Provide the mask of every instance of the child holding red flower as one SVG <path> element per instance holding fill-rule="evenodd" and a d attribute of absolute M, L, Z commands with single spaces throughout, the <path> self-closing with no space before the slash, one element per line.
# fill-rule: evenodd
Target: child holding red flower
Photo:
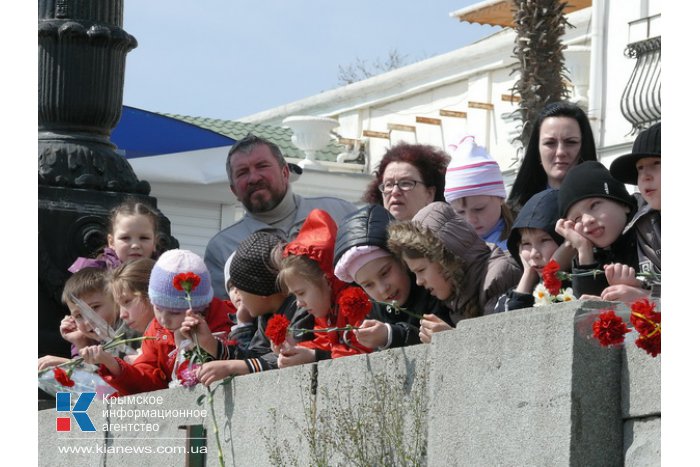
<path fill-rule="evenodd" d="M 195 317 L 187 317 L 183 323 L 182 332 L 196 333 L 201 346 L 212 355 L 216 355 L 217 360 L 205 363 L 198 372 L 198 379 L 207 386 L 218 380 L 231 376 L 259 372 L 277 368 L 277 355 L 272 352 L 268 335 L 282 319 L 286 323 L 282 332 L 282 342 L 286 337 L 286 332 L 290 322 L 294 323 L 295 328 L 313 328 L 313 321 L 308 313 L 297 310 L 294 297 L 282 292 L 277 283 L 277 270 L 271 263 L 271 256 L 275 248 L 284 242 L 278 235 L 265 231 L 257 231 L 243 241 L 228 262 L 227 287 L 236 288 L 244 309 L 255 319 L 255 332 L 247 346 L 237 342 L 223 343 L 213 339 L 205 323 Z"/>
<path fill-rule="evenodd" d="M 358 287 L 351 287 L 333 275 L 333 257 L 337 226 L 329 214 L 322 210 L 314 209 L 306 219 L 296 239 L 277 251 L 276 261 L 279 265 L 278 281 L 282 286 L 296 297 L 297 307 L 306 309 L 315 319 L 316 336 L 312 341 L 291 345 L 284 343 L 279 350 L 278 366 L 281 368 L 325 359 L 372 352 L 372 349 L 362 346 L 350 329 L 359 327 L 371 309 L 369 297 Z M 345 328 L 341 330 L 327 330 L 335 328 Z"/>
<path fill-rule="evenodd" d="M 155 318 L 149 325 L 144 335 L 153 338 L 143 342 L 141 355 L 131 364 L 104 351 L 101 346 L 91 346 L 82 350 L 81 355 L 86 362 L 100 365 L 100 375 L 122 395 L 156 390 L 168 387 L 168 383 L 182 373 L 176 364 L 181 345 L 187 336 L 179 331 L 186 316 L 200 316 L 205 320 L 212 331 L 228 334 L 231 324 L 228 313 L 233 312 L 233 308 L 225 302 L 213 297 L 210 275 L 202 259 L 191 251 L 175 249 L 163 253 L 154 266 L 149 279 L 148 297 L 153 307 Z"/>
<path fill-rule="evenodd" d="M 523 268 L 523 273 L 518 284 L 500 297 L 496 306 L 496 311 L 506 311 L 539 306 L 533 292 L 556 297 L 568 284 L 563 284 L 559 281 L 547 294 L 539 284 L 544 280 L 544 288 L 548 285 L 547 274 L 551 259 L 555 259 L 558 263 L 569 264 L 576 250 L 564 244 L 564 240 L 554 229 L 559 218 L 558 205 L 558 190 L 548 189 L 532 196 L 521 209 L 514 223 L 507 241 L 508 250 Z M 543 300 L 538 303 L 548 304 L 548 300 Z"/>

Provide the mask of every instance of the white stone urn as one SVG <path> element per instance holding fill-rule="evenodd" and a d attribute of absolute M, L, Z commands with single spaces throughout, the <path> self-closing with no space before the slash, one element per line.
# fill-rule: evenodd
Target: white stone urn
<path fill-rule="evenodd" d="M 316 151 L 323 149 L 331 139 L 330 131 L 339 126 L 339 124 L 335 119 L 323 117 L 309 116 L 289 116 L 282 121 L 283 125 L 292 129 L 294 133 L 291 141 L 305 153 L 305 159 L 298 163 L 305 170 L 309 169 L 314 170 L 328 170 L 327 168 L 314 159 Z"/>

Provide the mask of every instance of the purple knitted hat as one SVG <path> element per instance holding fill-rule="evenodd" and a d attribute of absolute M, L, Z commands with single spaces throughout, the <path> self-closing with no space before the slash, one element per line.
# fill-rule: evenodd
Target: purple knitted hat
<path fill-rule="evenodd" d="M 150 302 L 157 307 L 177 311 L 185 311 L 190 307 L 184 291 L 180 291 L 175 288 L 173 282 L 175 276 L 181 273 L 191 272 L 197 274 L 201 280 L 198 286 L 190 292 L 192 311 L 199 311 L 207 307 L 213 299 L 213 292 L 210 274 L 201 257 L 188 250 L 174 249 L 163 253 L 156 262 L 150 276 L 148 291 Z"/>

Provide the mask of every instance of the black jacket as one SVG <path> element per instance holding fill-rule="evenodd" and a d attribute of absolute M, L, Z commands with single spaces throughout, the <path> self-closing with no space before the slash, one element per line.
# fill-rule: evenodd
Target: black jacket
<path fill-rule="evenodd" d="M 246 348 L 236 344 L 227 346 L 219 342 L 217 360 L 231 359 L 244 360 L 251 373 L 273 369 L 277 369 L 277 356 L 272 352 L 270 342 L 265 333 L 267 325 L 272 316 L 279 314 L 285 315 L 290 322 L 290 327 L 297 329 L 313 329 L 313 316 L 306 311 L 297 309 L 296 298 L 290 294 L 285 300 L 279 310 L 274 313 L 257 317 L 257 330 Z M 304 333 L 295 336 L 296 341 L 313 339 L 314 333 Z"/>

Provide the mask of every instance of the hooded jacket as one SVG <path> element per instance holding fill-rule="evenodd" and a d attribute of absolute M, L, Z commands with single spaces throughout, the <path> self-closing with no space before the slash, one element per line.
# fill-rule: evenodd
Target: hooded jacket
<path fill-rule="evenodd" d="M 555 230 L 556 223 L 559 218 L 558 205 L 558 190 L 552 189 L 547 189 L 532 196 L 521 209 L 513 224 L 507 243 L 510 254 L 522 268 L 522 262 L 520 257 L 521 229 L 539 229 L 548 233 L 559 246 L 565 241 Z M 496 306 L 496 311 L 499 312 L 532 307 L 535 301 L 532 293 L 525 294 L 516 291 L 514 287 L 501 297 Z M 568 281 L 563 287 L 569 286 Z"/>
<path fill-rule="evenodd" d="M 338 263 L 344 254 L 353 247 L 366 246 L 374 246 L 389 251 L 387 244 L 387 228 L 394 218 L 382 205 L 367 205 L 345 217 L 338 227 L 334 255 L 334 266 Z M 386 305 L 374 302 L 368 318 L 377 320 L 390 325 L 391 329 L 391 342 L 389 347 L 393 348 L 420 343 L 419 334 L 419 319 L 399 312 L 388 310 Z M 407 270 L 411 280 L 411 290 L 407 300 L 402 307 L 419 314 L 434 314 L 450 324 L 449 309 L 436 298 L 430 295 L 426 289 L 416 284 L 414 275 Z"/>
<path fill-rule="evenodd" d="M 513 258 L 495 245 L 484 242 L 468 223 L 454 212 L 449 204 L 441 202 L 433 202 L 418 212 L 411 221 L 393 224 L 389 228 L 389 249 L 399 255 L 404 249 L 412 250 L 435 262 L 440 263 L 446 272 L 446 276 L 452 281 L 455 291 L 446 304 L 451 310 L 450 316 L 454 324 L 463 319 L 494 313 L 498 297 L 518 283 L 522 272 Z"/>

